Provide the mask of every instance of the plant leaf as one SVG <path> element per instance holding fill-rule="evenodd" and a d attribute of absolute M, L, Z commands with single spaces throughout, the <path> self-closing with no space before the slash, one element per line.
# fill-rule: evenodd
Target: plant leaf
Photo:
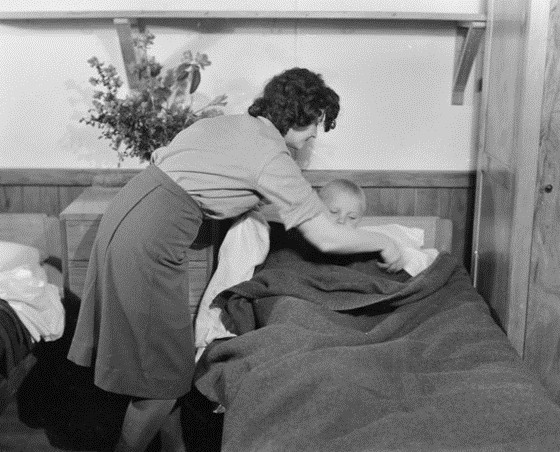
<path fill-rule="evenodd" d="M 189 91 L 190 94 L 193 94 L 195 92 L 199 85 L 201 80 L 201 76 L 200 71 L 197 67 L 193 67 L 192 77 L 191 84 Z"/>
<path fill-rule="evenodd" d="M 128 94 L 123 98 L 119 97 L 119 89 L 123 84 L 114 66 L 100 62 L 95 56 L 87 61 L 98 75 L 89 79 L 90 84 L 99 88 L 93 92 L 92 104 L 86 116 L 78 121 L 101 130 L 99 138 L 110 140 L 111 148 L 118 152 L 119 162 L 126 157 L 138 157 L 142 160 L 148 160 L 153 150 L 166 145 L 182 130 L 201 118 L 224 114 L 218 107 L 226 105 L 227 95 L 216 96 L 212 101 L 195 111 L 193 107 L 193 94 L 198 88 L 201 82 L 201 71 L 211 63 L 206 55 L 198 52 L 193 56 L 191 50 L 184 52 L 182 61 L 176 66 L 163 72 L 163 68 L 154 57 L 149 56 L 146 51 L 153 43 L 154 35 L 147 31 L 134 41 L 138 51 L 142 50 L 139 60 L 133 66 L 133 72 L 138 81 L 137 89 L 130 89 Z"/>
<path fill-rule="evenodd" d="M 181 81 L 185 80 L 188 76 L 190 72 L 191 64 L 183 63 L 181 63 L 176 69 L 176 77 L 177 81 Z"/>
<path fill-rule="evenodd" d="M 209 102 L 207 106 L 209 107 L 212 106 L 223 106 L 227 105 L 227 95 L 223 94 L 221 95 L 216 97 Z"/>

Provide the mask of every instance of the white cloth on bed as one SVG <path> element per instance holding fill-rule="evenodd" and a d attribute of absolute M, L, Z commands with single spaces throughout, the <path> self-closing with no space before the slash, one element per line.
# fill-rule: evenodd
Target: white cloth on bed
<path fill-rule="evenodd" d="M 10 270 L 21 265 L 39 265 L 40 261 L 40 252 L 38 248 L 13 242 L 5 241 L 0 241 L 0 271 Z"/>
<path fill-rule="evenodd" d="M 64 332 L 65 320 L 65 312 L 61 300 L 58 288 L 54 285 L 47 282 L 46 271 L 39 264 L 31 265 L 27 264 L 18 266 L 9 270 L 0 271 L 0 298 L 4 299 L 16 313 L 35 341 L 52 341 L 60 338 Z"/>
<path fill-rule="evenodd" d="M 405 264 L 403 270 L 414 277 L 428 267 L 435 259 L 439 253 L 438 250 L 431 248 L 422 248 L 424 241 L 424 232 L 421 228 L 407 227 L 397 224 L 385 224 L 387 225 L 364 226 L 360 228 L 363 229 L 384 234 L 393 239 L 403 249 L 404 260 Z"/>
<path fill-rule="evenodd" d="M 227 330 L 220 319 L 221 309 L 209 306 L 216 296 L 224 290 L 237 284 L 250 279 L 253 275 L 256 266 L 264 262 L 269 250 L 270 242 L 269 232 L 270 228 L 265 218 L 260 212 L 252 211 L 239 218 L 228 231 L 223 241 L 219 251 L 217 268 L 209 283 L 201 301 L 195 323 L 195 345 L 198 349 L 196 359 L 199 359 L 206 346 L 216 339 L 236 336 Z M 436 249 L 421 249 L 424 242 L 424 231 L 419 228 L 406 227 L 396 224 L 389 224 L 376 226 L 366 226 L 362 228 L 387 235 L 397 242 L 403 250 L 405 265 L 404 270 L 412 276 L 416 276 L 433 262 L 438 253 Z"/>
<path fill-rule="evenodd" d="M 234 336 L 234 334 L 226 330 L 220 319 L 220 308 L 210 307 L 211 303 L 220 292 L 239 283 L 249 280 L 253 275 L 255 267 L 263 262 L 268 254 L 270 242 L 269 237 L 270 227 L 262 214 L 256 211 L 250 211 L 238 219 L 229 229 L 220 247 L 218 257 L 218 265 L 202 297 L 195 323 L 195 346 L 200 349 L 206 346 L 215 339 Z M 197 358 L 201 355 L 197 353 Z"/>

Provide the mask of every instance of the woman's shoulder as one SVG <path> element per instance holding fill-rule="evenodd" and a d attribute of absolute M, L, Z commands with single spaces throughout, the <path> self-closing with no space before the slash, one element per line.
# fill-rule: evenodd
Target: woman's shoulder
<path fill-rule="evenodd" d="M 237 134 L 250 136 L 254 139 L 260 139 L 284 143 L 283 138 L 277 128 L 267 119 L 260 117 L 254 117 L 245 112 L 241 114 L 232 114 L 216 116 L 211 118 L 205 118 L 198 121 L 190 127 L 199 128 L 207 132 L 215 132 L 220 131 L 227 132 L 228 136 Z"/>
<path fill-rule="evenodd" d="M 252 148 L 260 154 L 268 154 L 270 158 L 278 154 L 286 153 L 289 155 L 284 139 L 276 127 L 267 119 L 260 117 L 254 117 L 248 114 L 243 114 L 239 115 L 233 115 L 230 119 L 230 130 L 237 130 L 240 134 L 241 140 L 245 140 L 247 147 Z"/>
<path fill-rule="evenodd" d="M 231 114 L 202 119 L 196 122 L 179 134 L 168 147 L 168 154 L 180 152 L 199 153 L 204 157 L 209 153 L 225 162 L 233 161 L 251 168 L 255 168 L 257 172 L 261 171 L 263 166 L 270 162 L 280 155 L 289 153 L 283 138 L 277 129 L 268 121 L 245 114 Z"/>
<path fill-rule="evenodd" d="M 217 127 L 236 124 L 238 126 L 252 129 L 261 128 L 267 121 L 261 121 L 265 118 L 254 117 L 246 113 L 235 113 L 233 114 L 227 114 L 219 115 L 200 119 L 192 125 L 196 125 L 204 127 Z M 268 121 L 269 125 L 273 124 Z"/>

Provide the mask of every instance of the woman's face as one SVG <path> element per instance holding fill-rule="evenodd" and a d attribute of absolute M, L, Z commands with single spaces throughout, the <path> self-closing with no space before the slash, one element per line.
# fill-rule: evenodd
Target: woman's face
<path fill-rule="evenodd" d="M 287 146 L 296 150 L 301 151 L 306 145 L 309 141 L 314 139 L 317 135 L 317 125 L 318 124 L 314 123 L 306 127 L 302 127 L 290 128 L 284 137 Z"/>

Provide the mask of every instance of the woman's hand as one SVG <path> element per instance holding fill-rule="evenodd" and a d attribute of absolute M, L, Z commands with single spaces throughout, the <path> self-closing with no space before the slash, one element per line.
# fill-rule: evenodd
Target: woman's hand
<path fill-rule="evenodd" d="M 397 272 L 403 269 L 404 265 L 404 255 L 402 249 L 397 245 L 395 241 L 387 237 L 387 244 L 380 252 L 381 256 L 384 261 L 383 263 L 379 262 L 378 266 L 384 269 L 389 272 Z"/>

